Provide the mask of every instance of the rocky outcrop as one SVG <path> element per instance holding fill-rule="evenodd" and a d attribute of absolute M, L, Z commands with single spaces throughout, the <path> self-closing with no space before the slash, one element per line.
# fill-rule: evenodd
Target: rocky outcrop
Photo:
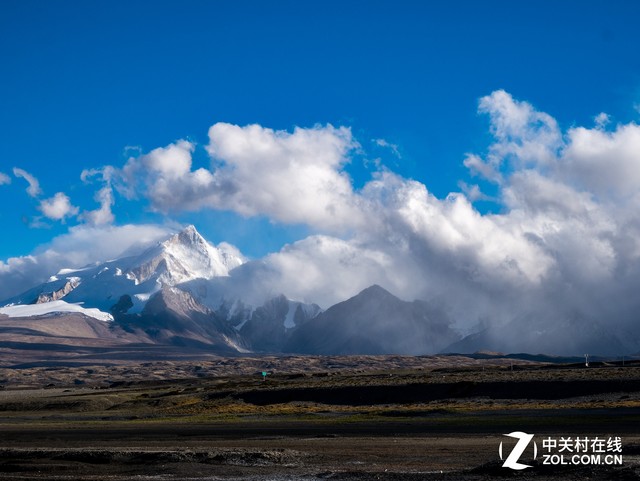
<path fill-rule="evenodd" d="M 116 321 L 128 332 L 140 330 L 150 337 L 156 343 L 190 347 L 209 348 L 217 354 L 230 355 L 246 352 L 245 344 L 238 332 L 224 320 L 219 319 L 213 311 L 199 303 L 190 293 L 171 287 L 165 287 L 151 297 L 140 314 L 116 317 Z"/>
<path fill-rule="evenodd" d="M 46 292 L 40 293 L 36 299 L 31 304 L 38 304 L 50 302 L 55 301 L 61 299 L 71 292 L 79 285 L 79 281 L 75 279 L 69 279 L 61 288 L 56 290 L 52 292 Z"/>

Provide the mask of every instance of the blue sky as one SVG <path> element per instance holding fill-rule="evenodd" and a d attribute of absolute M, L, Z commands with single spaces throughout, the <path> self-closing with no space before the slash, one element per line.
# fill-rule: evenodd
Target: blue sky
<path fill-rule="evenodd" d="M 418 2 L 414 1 L 230 2 L 199 1 L 145 2 L 47 2 L 4 0 L 0 6 L 0 169 L 12 182 L 0 186 L 1 259 L 28 254 L 84 220 L 70 215 L 64 222 L 43 218 L 39 203 L 62 191 L 81 212 L 99 207 L 93 197 L 101 185 L 81 182 L 80 172 L 108 165 L 123 167 L 127 159 L 186 138 L 194 144 L 193 167 L 207 167 L 208 128 L 216 123 L 255 124 L 280 131 L 329 124 L 349 127 L 360 147 L 350 152 L 351 163 L 343 167 L 358 189 L 370 179 L 377 158 L 398 176 L 419 181 L 439 198 L 460 189 L 458 181 L 477 182 L 492 196 L 496 185 L 472 178 L 463 164 L 467 152 L 485 154 L 492 141 L 488 117 L 477 113 L 479 99 L 501 89 L 553 116 L 564 131 L 576 125 L 593 126 L 595 116 L 606 111 L 613 124 L 635 122 L 640 115 L 639 3 L 630 1 L 504 2 Z M 130 199 L 115 191 L 114 223 L 194 223 L 212 242 L 229 241 L 251 257 L 259 257 L 323 229 L 280 216 L 245 214 L 212 208 L 164 213 L 153 212 L 145 195 Z M 25 191 L 28 183 L 12 174 L 15 166 L 38 178 L 43 194 L 31 197 Z M 502 211 L 502 203 L 480 201 L 475 204 L 481 213 Z M 398 149 L 377 145 L 377 138 Z"/>

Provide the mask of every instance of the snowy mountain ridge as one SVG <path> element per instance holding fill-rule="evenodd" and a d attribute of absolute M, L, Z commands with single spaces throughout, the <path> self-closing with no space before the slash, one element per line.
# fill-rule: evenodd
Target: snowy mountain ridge
<path fill-rule="evenodd" d="M 245 260 L 239 252 L 232 252 L 226 245 L 217 248 L 208 243 L 197 231 L 194 226 L 190 225 L 180 232 L 148 249 L 137 258 L 134 264 L 125 275 L 137 285 L 157 275 L 156 282 L 162 285 L 174 286 L 180 283 L 199 278 L 208 279 L 221 276 L 228 276 L 231 270 L 243 264 Z"/>
<path fill-rule="evenodd" d="M 129 312 L 140 312 L 151 297 L 165 286 L 172 287 L 191 280 L 228 276 L 231 270 L 243 264 L 246 260 L 234 247 L 225 244 L 215 247 L 208 243 L 197 231 L 194 226 L 188 226 L 183 230 L 148 248 L 140 254 L 74 269 L 69 268 L 61 269 L 46 282 L 4 302 L 0 305 L 34 304 L 62 299 L 70 303 L 81 303 L 108 313 L 123 295 L 128 295 L 133 302 Z"/>
<path fill-rule="evenodd" d="M 282 295 L 259 297 L 249 295 L 246 278 L 241 275 L 232 278 L 231 272 L 247 262 L 243 255 L 232 246 L 224 243 L 214 246 L 204 239 L 192 225 L 141 251 L 128 256 L 78 268 L 62 268 L 44 283 L 0 304 L 6 306 L 0 313 L 12 317 L 53 317 L 67 313 L 77 313 L 103 320 L 113 320 L 115 328 L 120 327 L 140 338 L 145 338 L 161 344 L 176 343 L 187 346 L 193 344 L 214 346 L 221 352 L 247 353 L 252 349 L 277 351 L 295 329 L 321 312 L 319 306 L 289 299 Z"/>

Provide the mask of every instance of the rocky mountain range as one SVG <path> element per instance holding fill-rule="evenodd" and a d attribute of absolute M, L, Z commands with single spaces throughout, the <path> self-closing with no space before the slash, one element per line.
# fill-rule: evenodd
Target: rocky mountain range
<path fill-rule="evenodd" d="M 43 283 L 0 303 L 0 343 L 30 342 L 70 346 L 78 344 L 79 337 L 101 345 L 170 346 L 177 349 L 223 355 L 240 355 L 248 353 L 294 353 L 320 355 L 374 354 L 405 354 L 416 355 L 450 352 L 468 353 L 482 350 L 555 354 L 576 354 L 586 352 L 603 354 L 632 352 L 638 346 L 633 337 L 609 333 L 595 321 L 586 324 L 583 318 L 551 319 L 531 314 L 500 328 L 491 327 L 462 338 L 444 309 L 424 300 L 404 301 L 379 286 L 373 285 L 354 296 L 324 310 L 314 303 L 290 299 L 283 293 L 256 296 L 252 286 L 252 262 L 228 244 L 212 245 L 191 225 L 183 230 L 140 252 L 77 269 L 62 269 Z"/>
<path fill-rule="evenodd" d="M 246 258 L 226 245 L 213 246 L 202 237 L 192 225 L 183 230 L 137 254 L 77 269 L 64 269 L 51 276 L 48 281 L 1 303 L 0 316 L 9 316 L 14 330 L 17 319 L 47 318 L 49 335 L 56 335 L 55 325 L 58 321 L 72 318 L 75 326 L 84 318 L 93 331 L 96 318 L 107 322 L 98 337 L 161 345 L 182 346 L 186 349 L 202 349 L 225 355 L 253 352 L 325 354 L 435 353 L 457 338 L 447 318 L 422 301 L 404 302 L 378 286 L 372 286 L 354 297 L 324 311 L 316 304 L 289 299 L 283 292 L 268 298 L 257 306 L 240 295 L 233 271 L 246 264 Z M 63 337 L 70 335 L 66 327 L 58 333 Z"/>

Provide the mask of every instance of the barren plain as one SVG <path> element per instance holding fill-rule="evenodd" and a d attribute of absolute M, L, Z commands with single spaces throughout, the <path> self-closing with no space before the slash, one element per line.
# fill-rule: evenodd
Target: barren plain
<path fill-rule="evenodd" d="M 399 356 L 313 357 L 283 357 L 221 358 L 136 363 L 120 361 L 67 365 L 27 364 L 0 369 L 0 480 L 200 480 L 231 479 L 270 480 L 404 480 L 567 479 L 640 480 L 640 366 L 637 362 L 577 364 L 546 363 L 491 356 L 485 360 L 462 356 Z M 581 436 L 622 437 L 622 466 L 545 466 L 538 460 L 522 459 L 533 467 L 518 472 L 503 467 L 498 454 L 498 445 L 513 431 L 523 431 L 537 436 Z"/>

